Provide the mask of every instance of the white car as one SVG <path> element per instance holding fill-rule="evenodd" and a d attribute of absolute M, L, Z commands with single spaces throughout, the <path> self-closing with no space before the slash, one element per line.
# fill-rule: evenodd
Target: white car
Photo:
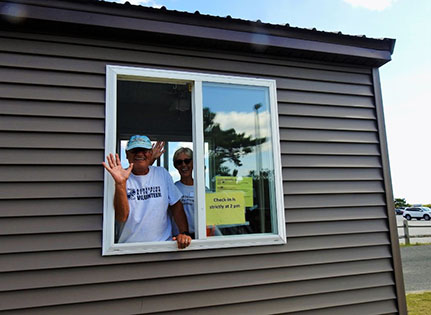
<path fill-rule="evenodd" d="M 405 209 L 402 216 L 408 220 L 412 220 L 410 219 L 415 218 L 418 220 L 424 219 L 426 220 L 430 220 L 431 218 L 431 209 L 427 207 L 409 207 Z"/>

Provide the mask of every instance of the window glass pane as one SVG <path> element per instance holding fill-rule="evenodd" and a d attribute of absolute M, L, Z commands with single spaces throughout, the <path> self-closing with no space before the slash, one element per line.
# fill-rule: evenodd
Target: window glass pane
<path fill-rule="evenodd" d="M 148 136 L 152 140 L 192 141 L 192 133 L 191 94 L 189 85 L 184 84 L 139 81 L 117 80 L 117 139 L 128 139 L 131 135 L 138 134 L 143 134 Z"/>
<path fill-rule="evenodd" d="M 209 144 L 205 163 L 209 181 L 209 190 L 206 194 L 206 208 L 207 236 L 265 233 L 276 233 L 276 213 L 273 154 L 271 135 L 269 92 L 267 87 L 259 87 L 240 85 L 212 83 L 204 83 L 203 92 L 204 139 Z"/>
<path fill-rule="evenodd" d="M 117 147 L 123 168 L 129 167 L 129 161 L 127 161 L 125 148 L 131 135 L 139 134 L 148 136 L 154 145 L 157 141 L 165 141 L 165 153 L 152 165 L 166 168 L 177 182 L 180 178 L 177 169 L 174 168 L 172 160 L 175 150 L 181 146 L 191 146 L 192 132 L 191 94 L 190 85 L 182 82 L 152 82 L 144 80 L 117 80 Z M 147 188 L 157 184 L 165 192 L 153 198 L 129 198 L 130 210 L 128 218 L 125 222 L 114 222 L 115 234 L 114 241 L 119 242 L 132 242 L 169 240 L 179 232 L 169 206 L 168 188 L 171 181 L 161 176 L 154 179 L 155 183 L 142 180 L 134 184 L 131 190 L 145 192 Z M 194 209 L 192 204 L 186 213 L 189 226 L 193 227 Z M 192 197 L 194 189 L 192 184 L 186 186 Z M 131 241 L 125 237 L 132 234 L 137 236 Z M 156 230 L 155 236 L 148 232 Z M 185 197 L 185 192 L 181 192 Z"/>

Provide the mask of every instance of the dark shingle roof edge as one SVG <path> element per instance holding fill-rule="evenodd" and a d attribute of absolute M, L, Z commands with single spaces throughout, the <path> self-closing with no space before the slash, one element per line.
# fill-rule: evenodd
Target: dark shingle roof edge
<path fill-rule="evenodd" d="M 182 11 L 170 10 L 163 6 L 160 8 L 148 7 L 141 5 L 133 5 L 126 1 L 124 4 L 106 1 L 104 0 L 76 0 L 84 3 L 93 2 L 103 3 L 116 7 L 126 7 L 155 13 L 164 14 L 173 18 L 176 17 L 181 18 L 182 22 L 186 22 L 184 18 L 190 19 L 190 24 L 192 19 L 203 21 L 217 23 L 217 27 L 223 27 L 236 28 L 240 30 L 248 29 L 252 28 L 253 31 L 266 30 L 266 33 L 270 32 L 275 35 L 279 35 L 283 34 L 289 36 L 297 37 L 303 39 L 307 35 L 315 37 L 316 35 L 328 38 L 343 40 L 353 40 L 359 43 L 363 42 L 376 43 L 378 42 L 385 43 L 386 49 L 392 54 L 394 50 L 395 43 L 395 39 L 387 38 L 371 38 L 364 35 L 356 35 L 344 34 L 340 31 L 336 32 L 331 32 L 319 30 L 315 28 L 310 29 L 291 26 L 287 22 L 285 25 L 279 24 L 266 23 L 259 20 L 253 21 L 237 18 L 233 18 L 229 15 L 225 17 L 202 14 L 197 10 L 193 13 Z"/>
<path fill-rule="evenodd" d="M 365 63 L 379 66 L 391 60 L 395 42 L 395 39 L 374 39 L 363 36 L 345 35 L 340 32 L 336 33 L 281 25 L 250 21 L 246 20 L 200 14 L 199 12 L 192 13 L 169 10 L 165 8 L 154 8 L 131 4 L 127 2 L 124 4 L 95 0 L 0 0 L 0 6 L 17 4 L 22 5 L 29 19 L 77 25 L 83 25 L 130 31 L 142 32 L 193 39 L 197 41 L 217 41 L 239 45 L 259 45 L 268 47 L 274 50 L 287 49 L 294 52 L 302 51 L 310 55 L 315 53 L 336 56 L 343 58 L 361 60 Z M 0 7 L 0 16 L 8 13 Z"/>

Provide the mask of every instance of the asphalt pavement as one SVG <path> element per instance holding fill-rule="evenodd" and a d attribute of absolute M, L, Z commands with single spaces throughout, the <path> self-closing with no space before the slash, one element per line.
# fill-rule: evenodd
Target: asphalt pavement
<path fill-rule="evenodd" d="M 421 291 L 431 291 L 431 245 L 419 245 L 417 246 L 411 246 L 401 247 L 401 254 L 403 271 L 404 277 L 404 281 L 406 293 Z"/>

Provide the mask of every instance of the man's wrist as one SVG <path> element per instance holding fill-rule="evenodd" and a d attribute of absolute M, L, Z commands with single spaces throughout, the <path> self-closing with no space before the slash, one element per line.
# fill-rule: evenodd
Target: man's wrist
<path fill-rule="evenodd" d="M 186 235 L 191 237 L 191 235 L 188 231 L 184 231 L 179 233 L 180 234 Z"/>
<path fill-rule="evenodd" d="M 115 187 L 118 188 L 126 188 L 126 181 L 122 182 L 115 182 Z"/>

